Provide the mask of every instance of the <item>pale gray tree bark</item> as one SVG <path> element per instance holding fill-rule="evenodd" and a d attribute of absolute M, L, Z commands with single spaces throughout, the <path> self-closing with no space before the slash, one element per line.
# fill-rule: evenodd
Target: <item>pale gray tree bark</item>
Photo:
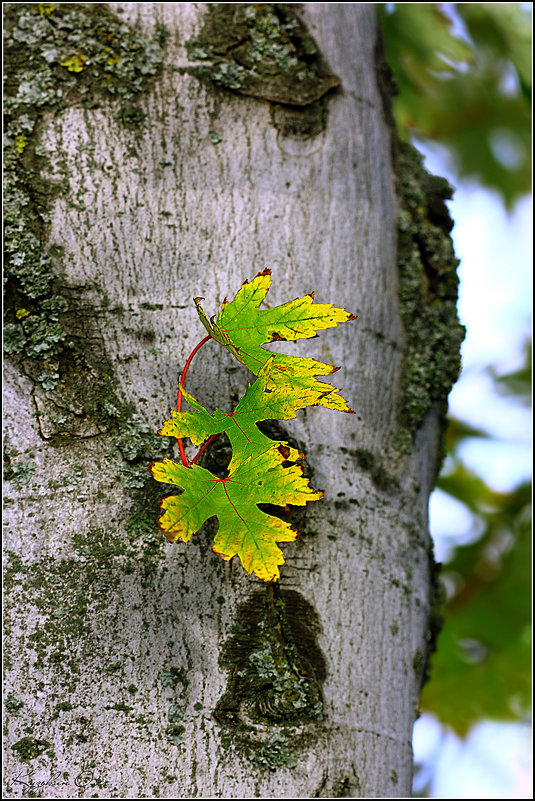
<path fill-rule="evenodd" d="M 328 99 L 326 129 L 306 139 L 288 135 L 274 127 L 270 102 L 208 85 L 186 69 L 192 62 L 184 44 L 200 32 L 206 5 L 189 3 L 113 3 L 110 7 L 126 23 L 152 36 L 160 25 L 168 31 L 163 69 L 139 100 L 146 119 L 136 130 L 120 126 L 114 101 L 45 114 L 40 141 L 50 154 L 50 179 L 62 178 L 69 186 L 53 201 L 47 243 L 64 248 L 60 267 L 71 310 L 63 316 L 73 338 L 86 349 L 87 372 L 80 377 L 81 398 L 61 396 L 63 376 L 52 390 L 16 359 L 5 361 L 6 444 L 13 469 L 6 483 L 7 577 L 5 602 L 7 670 L 5 793 L 10 797 L 26 795 L 30 784 L 38 797 L 402 797 L 410 794 L 412 766 L 411 733 L 417 710 L 431 599 L 427 504 L 437 465 L 438 415 L 428 414 L 408 454 L 392 447 L 401 394 L 404 333 L 400 320 L 396 250 L 396 201 L 389 128 L 378 86 L 374 47 L 378 36 L 374 4 L 307 3 L 298 11 L 341 86 Z M 121 423 L 108 402 L 109 426 L 84 411 L 84 397 L 106 370 L 117 397 L 129 401 L 132 434 L 158 430 L 176 396 L 177 375 L 194 344 L 204 336 L 191 299 L 201 294 L 210 313 L 266 266 L 273 272 L 270 306 L 314 291 L 317 302 L 333 303 L 358 314 L 358 320 L 322 333 L 320 338 L 285 347 L 343 367 L 333 378 L 355 411 L 354 416 L 312 407 L 286 426 L 307 453 L 313 487 L 325 489 L 324 499 L 308 508 L 298 541 L 285 545 L 280 594 L 313 632 L 307 646 L 324 707 L 321 719 L 249 721 L 243 707 L 229 726 L 213 715 L 225 692 L 232 694 L 225 654 L 238 622 L 266 593 L 265 584 L 245 574 L 236 558 L 227 564 L 210 550 L 210 533 L 201 532 L 187 544 L 169 544 L 128 525 L 140 515 L 137 487 L 124 487 L 128 466 L 117 447 Z M 186 386 L 208 407 L 232 408 L 249 378 L 216 343 L 208 343 L 193 364 Z"/>

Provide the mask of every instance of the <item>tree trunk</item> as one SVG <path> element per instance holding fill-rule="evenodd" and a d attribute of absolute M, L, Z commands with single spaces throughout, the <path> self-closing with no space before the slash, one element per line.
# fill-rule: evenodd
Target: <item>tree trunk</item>
<path fill-rule="evenodd" d="M 87 104 L 83 90 L 70 89 L 65 102 L 46 102 L 30 136 L 16 139 L 19 172 L 26 167 L 42 191 L 32 190 L 41 246 L 58 276 L 46 290 L 8 289 L 11 353 L 5 365 L 7 490 L 6 647 L 6 796 L 37 792 L 42 797 L 402 797 L 410 795 L 412 766 L 411 738 L 426 655 L 432 588 L 427 504 L 436 471 L 440 416 L 433 407 L 410 431 L 410 446 L 394 447 L 401 425 L 406 345 L 399 294 L 396 182 L 391 154 L 391 130 L 378 86 L 375 48 L 378 35 L 374 4 L 309 4 L 278 14 L 281 26 L 298 13 L 325 60 L 314 80 L 322 97 L 302 103 L 277 77 L 251 89 L 229 55 L 216 83 L 202 36 L 216 38 L 206 21 L 224 4 L 162 3 L 111 3 L 127 38 L 132 27 L 164 46 L 163 67 L 130 95 L 99 93 Z M 274 283 L 267 300 L 272 306 L 314 291 L 316 301 L 345 307 L 359 318 L 307 342 L 272 347 L 342 365 L 337 380 L 355 415 L 310 407 L 286 428 L 306 453 L 312 486 L 326 492 L 300 519 L 301 538 L 283 546 L 286 562 L 274 590 L 210 551 L 212 530 L 203 530 L 188 543 L 166 543 L 154 524 L 158 497 L 166 493 L 146 472 L 150 459 L 162 454 L 168 441 L 153 437 L 176 398 L 177 376 L 194 345 L 204 336 L 191 298 L 202 295 L 210 313 L 265 267 L 272 269 Z M 282 629 L 320 702 L 322 713 L 277 714 L 277 682 L 254 686 L 250 667 L 267 657 L 260 630 Z M 232 408 L 250 379 L 222 348 L 212 341 L 198 355 L 188 375 L 187 388 L 207 407 Z M 53 73 L 89 86 L 92 68 L 83 41 L 76 38 Z M 31 9 L 39 26 L 51 25 L 61 9 L 38 11 Z M 47 321 L 48 340 L 29 324 L 41 314 Z M 251 5 L 250 30 L 262 23 L 252 18 L 266 7 Z M 67 13 L 88 14 L 89 4 L 77 4 Z M 120 34 L 107 34 L 111 49 Z"/>

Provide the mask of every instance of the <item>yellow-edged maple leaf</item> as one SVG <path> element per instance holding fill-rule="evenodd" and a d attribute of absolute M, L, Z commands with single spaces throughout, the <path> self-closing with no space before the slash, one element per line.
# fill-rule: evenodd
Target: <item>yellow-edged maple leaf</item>
<path fill-rule="evenodd" d="M 325 391 L 326 387 L 332 389 L 318 400 L 318 404 L 327 408 L 348 412 L 352 412 L 344 398 L 339 393 L 339 389 L 316 380 L 315 376 L 332 374 L 340 368 L 306 357 L 298 357 L 285 354 L 272 354 L 260 345 L 275 341 L 288 341 L 317 336 L 317 331 L 336 326 L 341 322 L 356 319 L 354 315 L 331 304 L 314 304 L 314 293 L 272 308 L 260 310 L 259 305 L 264 299 L 271 284 L 271 270 L 266 269 L 249 282 L 245 282 L 231 302 L 224 301 L 217 317 L 209 320 L 200 303 L 203 298 L 194 298 L 200 319 L 210 335 L 226 348 L 242 363 L 256 375 L 271 356 L 274 355 L 274 363 L 269 375 L 268 389 L 286 387 L 288 392 L 307 389 L 317 392 Z"/>
<path fill-rule="evenodd" d="M 167 459 L 152 464 L 150 470 L 155 480 L 183 487 L 182 495 L 163 498 L 159 504 L 165 510 L 158 523 L 171 543 L 180 539 L 186 543 L 209 517 L 217 516 L 219 524 L 213 547 L 214 552 L 227 561 L 237 554 L 247 574 L 253 572 L 264 581 L 275 581 L 280 577 L 279 566 L 284 564 L 284 557 L 277 543 L 294 540 L 298 534 L 288 523 L 260 510 L 256 504 L 265 503 L 283 506 L 289 504 L 302 506 L 323 496 L 323 491 L 314 491 L 303 477 L 301 465 L 283 466 L 291 455 L 295 459 L 301 454 L 284 446 L 272 446 L 267 450 L 240 462 L 227 478 L 220 478 L 198 465 L 187 467 Z"/>
<path fill-rule="evenodd" d="M 297 410 L 312 405 L 318 405 L 324 396 L 336 390 L 326 384 L 320 384 L 321 389 L 306 387 L 298 387 L 292 392 L 288 392 L 287 385 L 275 387 L 271 392 L 266 390 L 275 357 L 271 355 L 261 369 L 255 382 L 250 385 L 232 413 L 226 413 L 217 408 L 212 415 L 191 395 L 182 388 L 182 396 L 195 410 L 180 412 L 171 409 L 171 419 L 166 420 L 158 433 L 163 436 L 189 437 L 195 445 L 200 445 L 212 435 L 225 432 L 229 438 L 232 449 L 232 459 L 229 465 L 229 470 L 233 470 L 239 462 L 255 454 L 259 454 L 270 448 L 275 442 L 260 431 L 256 424 L 261 421 L 277 419 L 284 420 L 295 418 Z M 277 445 L 288 444 L 278 441 Z M 288 457 L 294 461 L 296 457 Z"/>

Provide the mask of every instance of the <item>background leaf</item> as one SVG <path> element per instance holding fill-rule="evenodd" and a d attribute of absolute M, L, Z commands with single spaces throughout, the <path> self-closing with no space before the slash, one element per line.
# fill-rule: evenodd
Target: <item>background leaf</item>
<path fill-rule="evenodd" d="M 507 494 L 494 493 L 475 475 L 470 476 L 466 467 L 459 463 L 451 474 L 440 480 L 439 485 L 478 513 L 485 526 L 482 536 L 472 543 L 457 547 L 451 559 L 443 568 L 442 577 L 451 594 L 444 609 L 445 625 L 439 639 L 438 649 L 432 660 L 432 674 L 430 682 L 424 686 L 421 699 L 422 708 L 435 713 L 443 723 L 449 725 L 460 735 L 466 735 L 472 725 L 485 717 L 497 720 L 516 720 L 524 718 L 530 709 L 531 671 L 530 605 L 531 589 L 531 516 L 530 512 L 531 484 L 524 484 Z"/>
<path fill-rule="evenodd" d="M 522 720 L 528 715 L 531 704 L 531 493 L 531 482 L 522 483 L 509 492 L 496 492 L 462 462 L 459 452 L 467 438 L 488 436 L 483 432 L 456 420 L 450 420 L 447 437 L 449 453 L 447 467 L 438 479 L 437 487 L 464 505 L 473 514 L 474 528 L 482 532 L 471 543 L 456 547 L 442 570 L 442 580 L 449 596 L 443 610 L 444 624 L 432 662 L 431 680 L 423 687 L 421 707 L 437 715 L 439 719 L 463 736 L 481 719 Z M 498 389 L 504 387 L 512 399 L 525 404 L 529 399 L 531 388 L 531 343 L 526 343 L 524 350 L 524 365 L 517 371 L 503 375 L 491 371 Z"/>

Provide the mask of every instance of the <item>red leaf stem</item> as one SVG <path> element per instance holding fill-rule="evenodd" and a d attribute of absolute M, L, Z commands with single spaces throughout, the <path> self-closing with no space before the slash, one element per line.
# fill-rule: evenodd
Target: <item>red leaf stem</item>
<path fill-rule="evenodd" d="M 208 340 L 212 339 L 211 335 L 207 335 L 204 339 L 197 344 L 188 357 L 180 378 L 177 399 L 177 403 L 176 407 L 178 412 L 181 410 L 182 390 L 187 372 L 194 357 L 198 351 Z M 183 445 L 182 438 L 178 438 L 178 445 L 182 462 L 184 466 L 191 467 L 186 456 Z M 200 454 L 197 454 L 193 462 L 195 462 Z"/>
<path fill-rule="evenodd" d="M 200 449 L 192 461 L 192 464 L 196 464 L 203 451 L 220 435 L 216 433 L 211 436 L 204 444 Z"/>

